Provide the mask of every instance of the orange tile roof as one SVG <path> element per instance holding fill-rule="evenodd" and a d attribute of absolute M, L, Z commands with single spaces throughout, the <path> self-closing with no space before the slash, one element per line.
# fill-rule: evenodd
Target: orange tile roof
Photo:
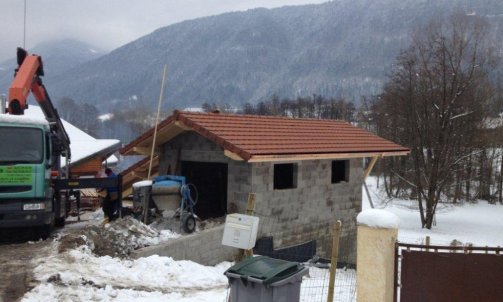
<path fill-rule="evenodd" d="M 346 122 L 337 120 L 299 119 L 281 117 L 212 113 L 204 113 L 184 112 L 175 110 L 173 114 L 158 125 L 158 129 L 177 122 L 193 130 L 224 148 L 238 155 L 245 160 L 249 160 L 255 157 L 278 156 L 330 154 L 353 154 L 360 153 L 390 155 L 403 155 L 408 153 L 409 149 L 382 138 Z M 121 150 L 122 154 L 126 153 L 135 146 L 153 135 L 153 129 L 151 129 L 126 146 Z"/>

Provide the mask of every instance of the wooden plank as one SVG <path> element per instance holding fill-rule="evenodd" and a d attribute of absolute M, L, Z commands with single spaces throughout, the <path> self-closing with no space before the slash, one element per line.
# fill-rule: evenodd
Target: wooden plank
<path fill-rule="evenodd" d="M 133 152 L 135 152 L 135 154 L 142 155 L 150 155 L 150 154 L 152 150 L 150 147 L 143 147 L 137 146 L 132 148 Z M 160 148 L 155 147 L 154 152 L 155 154 L 159 154 L 160 152 Z"/>
<path fill-rule="evenodd" d="M 330 272 L 329 285 L 329 289 L 327 297 L 327 302 L 332 302 L 334 297 L 335 288 L 336 272 L 337 263 L 339 248 L 339 242 L 341 227 L 342 224 L 340 220 L 338 220 L 335 225 L 334 228 L 331 258 Z"/>
<path fill-rule="evenodd" d="M 256 197 L 254 193 L 249 193 L 247 203 L 245 214 L 248 215 L 254 215 Z M 254 255 L 253 254 L 253 249 L 248 250 L 240 249 L 240 250 L 237 256 L 237 261 L 242 261 L 245 257 Z"/>
<path fill-rule="evenodd" d="M 229 158 L 236 161 L 244 161 L 244 159 L 240 156 L 237 154 L 233 152 L 228 150 L 224 150 L 224 155 Z"/>
<path fill-rule="evenodd" d="M 371 172 L 377 161 L 379 157 L 380 156 L 374 156 L 368 166 L 365 172 L 364 173 L 364 181 L 365 181 Z"/>
<path fill-rule="evenodd" d="M 373 210 L 374 207 L 373 202 L 369 191 L 365 181 L 363 182 L 364 188 L 365 189 L 370 205 Z"/>
<path fill-rule="evenodd" d="M 384 157 L 387 156 L 404 156 L 409 154 L 409 151 L 394 151 L 392 152 L 380 152 L 358 153 L 337 153 L 315 154 L 303 154 L 281 155 L 255 155 L 250 158 L 247 162 L 279 162 L 307 160 L 322 159 L 341 159 L 360 158 L 380 156 Z"/>
<path fill-rule="evenodd" d="M 180 128 L 184 130 L 185 131 L 189 131 L 193 130 L 192 128 L 184 124 L 183 122 L 179 121 L 175 121 L 175 125 Z"/>
<path fill-rule="evenodd" d="M 76 166 L 71 167 L 69 172 L 73 175 L 91 175 L 95 176 L 101 170 L 102 166 L 102 160 L 99 158 L 94 158 L 87 161 Z"/>
<path fill-rule="evenodd" d="M 246 211 L 246 215 L 253 215 L 255 210 L 256 198 L 255 194 L 253 193 L 249 193 L 247 203 Z M 244 250 L 244 256 L 252 256 L 253 254 L 253 250 L 251 249 L 247 250 Z"/>

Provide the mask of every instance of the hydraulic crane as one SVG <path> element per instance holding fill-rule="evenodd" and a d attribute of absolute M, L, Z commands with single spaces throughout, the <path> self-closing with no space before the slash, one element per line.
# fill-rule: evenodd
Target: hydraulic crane
<path fill-rule="evenodd" d="M 70 194 L 77 198 L 77 212 L 80 207 L 79 203 L 80 195 L 76 190 L 84 188 L 104 188 L 121 187 L 121 177 L 113 179 L 103 178 L 72 179 L 69 170 L 71 154 L 70 145 L 70 139 L 41 79 L 44 74 L 43 63 L 41 57 L 36 55 L 29 55 L 23 48 L 17 48 L 17 66 L 14 79 L 9 89 L 7 114 L 0 114 L 0 141 L 3 145 L 0 149 L 0 228 L 27 227 L 35 227 L 41 231 L 40 235 L 44 238 L 49 236 L 53 225 L 64 226 Z M 24 116 L 24 112 L 28 107 L 27 100 L 31 92 L 44 114 L 45 120 L 31 118 Z M 62 167 L 61 161 L 62 157 L 66 159 L 66 164 Z"/>
<path fill-rule="evenodd" d="M 38 103 L 51 127 L 51 131 L 55 137 L 53 147 L 53 152 L 57 156 L 61 155 L 67 159 L 67 164 L 71 157 L 70 140 L 57 111 L 52 102 L 43 83 L 41 78 L 44 74 L 42 58 L 37 55 L 29 55 L 26 50 L 17 47 L 17 61 L 18 67 L 15 71 L 15 77 L 9 89 L 8 102 L 8 113 L 12 115 L 24 115 L 24 110 L 28 108 L 27 100 L 30 91 Z"/>

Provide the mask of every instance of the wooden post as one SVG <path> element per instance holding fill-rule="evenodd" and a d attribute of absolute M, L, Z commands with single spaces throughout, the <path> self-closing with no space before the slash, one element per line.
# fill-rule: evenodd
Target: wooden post
<path fill-rule="evenodd" d="M 157 130 L 158 126 L 161 107 L 162 100 L 164 91 L 164 85 L 166 77 L 167 69 L 167 65 L 164 65 L 162 81 L 161 82 L 161 86 L 159 99 L 155 124 L 153 138 L 151 151 L 147 179 L 150 180 L 151 176 L 153 157 L 154 159 L 154 153 L 156 142 Z M 147 223 L 149 200 L 147 200 L 145 205 L 144 214 L 144 224 L 148 224 Z M 181 215 L 183 214 L 182 212 Z"/>
<path fill-rule="evenodd" d="M 253 193 L 249 193 L 247 203 L 245 214 L 248 215 L 252 215 L 254 214 L 255 206 L 255 194 Z M 240 249 L 238 254 L 236 257 L 236 262 L 243 260 L 245 257 L 254 255 L 253 254 L 253 250 L 252 249 L 248 250 Z"/>
<path fill-rule="evenodd" d="M 249 193 L 248 197 L 246 210 L 245 214 L 248 215 L 253 215 L 254 213 L 255 207 L 256 197 L 254 193 Z"/>
<path fill-rule="evenodd" d="M 364 172 L 363 178 L 363 182 L 364 188 L 368 197 L 371 208 L 375 208 L 374 207 L 371 196 L 369 192 L 368 188 L 366 184 L 366 180 L 376 163 L 379 157 L 380 156 L 374 156 L 368 166 Z"/>
<path fill-rule="evenodd" d="M 365 172 L 364 173 L 364 182 L 366 179 L 369 175 L 373 168 L 379 157 L 380 156 L 374 156 L 368 166 Z"/>
<path fill-rule="evenodd" d="M 248 215 L 252 215 L 254 214 L 255 206 L 255 200 L 256 202 L 255 194 L 253 193 L 249 193 L 248 197 L 246 210 L 245 214 Z M 253 249 L 249 249 L 251 250 L 243 250 L 243 253 L 244 257 L 251 256 L 253 255 Z"/>
<path fill-rule="evenodd" d="M 161 86 L 159 99 L 157 111 L 156 120 L 154 130 L 152 145 L 149 164 L 148 175 L 147 179 L 150 180 L 152 167 L 152 164 L 156 142 L 157 130 L 158 126 L 161 107 L 162 100 L 164 91 L 164 85 L 166 77 L 167 69 L 167 65 L 164 65 L 162 81 L 161 82 Z"/>
<path fill-rule="evenodd" d="M 77 210 L 78 222 L 82 221 L 81 220 L 80 212 L 81 206 L 81 191 L 79 190 L 77 191 L 76 192 L 76 196 Z"/>
<path fill-rule="evenodd" d="M 342 225 L 340 220 L 338 220 L 335 225 L 334 228 L 333 240 L 331 257 L 330 274 L 329 285 L 329 289 L 327 298 L 327 302 L 332 302 L 334 297 L 335 287 L 335 279 L 336 275 L 337 261 L 339 249 L 339 240 L 340 236 L 341 226 Z"/>
<path fill-rule="evenodd" d="M 429 251 L 429 247 L 427 246 L 430 246 L 430 236 L 426 236 L 425 241 L 426 249 L 427 253 Z"/>
<path fill-rule="evenodd" d="M 364 188 L 366 192 L 370 205 L 373 210 L 374 207 L 373 202 L 369 191 L 365 181 L 364 182 Z"/>

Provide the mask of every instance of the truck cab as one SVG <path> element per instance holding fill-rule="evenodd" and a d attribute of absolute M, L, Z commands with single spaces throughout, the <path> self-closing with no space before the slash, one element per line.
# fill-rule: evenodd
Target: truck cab
<path fill-rule="evenodd" d="M 0 150 L 0 228 L 22 227 L 29 226 L 40 226 L 49 232 L 55 220 L 54 206 L 53 202 L 54 190 L 50 185 L 52 168 L 54 163 L 52 152 L 51 133 L 49 124 L 46 120 L 23 116 L 14 116 L 0 113 L 0 140 L 3 146 Z"/>

